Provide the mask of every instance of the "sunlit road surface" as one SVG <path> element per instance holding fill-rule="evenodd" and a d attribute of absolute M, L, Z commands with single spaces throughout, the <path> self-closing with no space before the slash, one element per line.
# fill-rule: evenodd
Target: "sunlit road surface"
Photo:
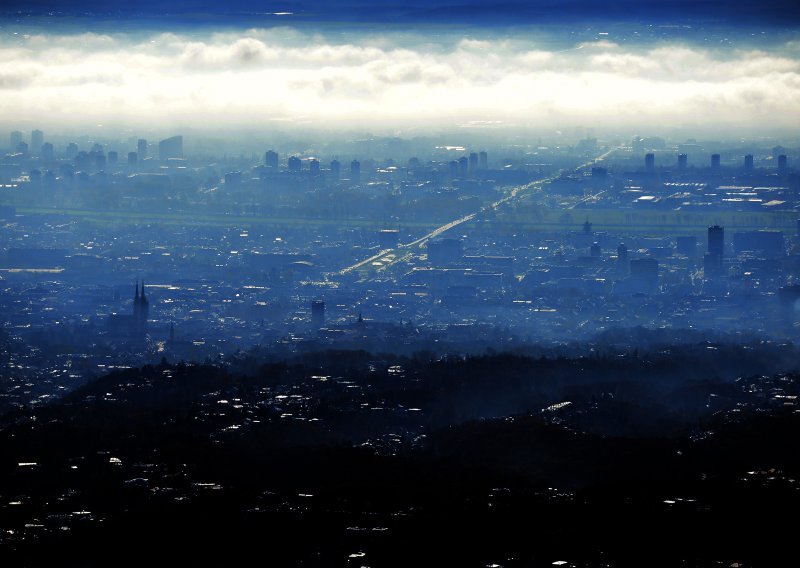
<path fill-rule="evenodd" d="M 355 271 L 372 268 L 382 270 L 387 267 L 410 258 L 415 250 L 420 248 L 429 241 L 462 224 L 474 220 L 486 212 L 495 211 L 505 204 L 514 200 L 522 194 L 539 189 L 545 184 L 561 177 L 562 170 L 549 177 L 512 188 L 505 196 L 491 204 L 484 206 L 479 210 L 447 223 L 435 229 L 414 241 L 404 244 L 400 244 L 397 248 L 381 250 L 377 254 L 341 270 L 338 274 L 343 275 Z M 603 160 L 620 148 L 614 147 L 594 159 L 576 167 L 574 171 L 578 172 L 590 167 Z"/>

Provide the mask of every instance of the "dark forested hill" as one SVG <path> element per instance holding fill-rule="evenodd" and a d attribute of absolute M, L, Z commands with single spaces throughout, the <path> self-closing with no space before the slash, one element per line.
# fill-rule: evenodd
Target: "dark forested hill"
<path fill-rule="evenodd" d="M 101 566 L 171 561 L 204 565 L 230 565 L 258 553 L 268 566 L 370 566 L 449 565 L 551 566 L 559 560 L 575 566 L 670 566 L 767 565 L 790 547 L 790 527 L 777 520 L 798 507 L 800 416 L 795 407 L 800 376 L 789 372 L 739 377 L 724 371 L 739 358 L 741 369 L 767 356 L 780 360 L 770 346 L 746 349 L 730 345 L 699 345 L 617 357 L 530 357 L 506 354 L 451 358 L 376 356 L 363 352 L 326 352 L 274 363 L 245 357 L 215 365 L 162 364 L 114 373 L 97 379 L 56 402 L 38 409 L 18 408 L 3 416 L 0 444 L 0 555 L 23 565 Z"/>

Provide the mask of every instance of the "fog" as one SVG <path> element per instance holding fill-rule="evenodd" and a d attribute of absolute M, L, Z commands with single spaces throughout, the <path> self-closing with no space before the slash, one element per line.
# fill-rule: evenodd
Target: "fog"
<path fill-rule="evenodd" d="M 405 132 L 465 126 L 487 128 L 558 128 L 575 126 L 633 128 L 793 129 L 800 123 L 800 43 L 796 36 L 739 30 L 702 33 L 689 29 L 674 33 L 632 26 L 565 31 L 461 29 L 438 27 L 409 31 L 327 27 L 285 27 L 165 33 L 159 31 L 68 33 L 49 26 L 28 30 L 10 27 L 0 40 L 0 113 L 16 125 L 33 124 L 65 129 L 93 124 L 117 127 L 158 128 L 366 128 L 378 133 Z"/>

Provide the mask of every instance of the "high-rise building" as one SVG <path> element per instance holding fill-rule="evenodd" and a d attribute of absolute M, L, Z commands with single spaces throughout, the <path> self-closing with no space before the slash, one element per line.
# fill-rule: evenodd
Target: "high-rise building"
<path fill-rule="evenodd" d="M 47 161 L 52 161 L 54 158 L 54 148 L 52 144 L 48 142 L 42 145 L 41 150 L 41 156 L 42 160 Z"/>
<path fill-rule="evenodd" d="M 137 157 L 142 160 L 146 159 L 148 154 L 148 145 L 146 139 L 138 139 L 137 144 Z"/>
<path fill-rule="evenodd" d="M 107 160 L 110 165 L 112 164 L 116 164 L 118 161 L 118 152 L 116 151 L 109 151 L 107 155 Z"/>
<path fill-rule="evenodd" d="M 320 300 L 313 300 L 311 306 L 311 321 L 313 329 L 319 329 L 324 327 L 325 323 L 325 305 L 324 301 Z"/>
<path fill-rule="evenodd" d="M 12 151 L 16 151 L 17 147 L 23 140 L 23 133 L 19 131 L 14 131 L 10 133 L 10 148 Z"/>
<path fill-rule="evenodd" d="M 340 179 L 341 171 L 341 163 L 335 159 L 330 162 L 330 169 L 333 179 L 338 181 Z"/>
<path fill-rule="evenodd" d="M 647 172 L 653 172 L 655 169 L 655 158 L 653 153 L 649 153 L 645 155 L 645 168 Z"/>
<path fill-rule="evenodd" d="M 469 172 L 472 176 L 478 169 L 479 160 L 478 158 L 478 154 L 474 152 L 469 154 L 468 162 L 468 166 Z"/>
<path fill-rule="evenodd" d="M 479 169 L 484 170 L 488 169 L 488 156 L 486 151 L 481 151 L 480 153 L 479 151 L 478 159 Z"/>
<path fill-rule="evenodd" d="M 78 155 L 79 149 L 77 143 L 71 142 L 66 146 L 65 154 L 68 159 L 72 160 Z"/>
<path fill-rule="evenodd" d="M 290 172 L 297 172 L 301 171 L 301 161 L 299 157 L 295 156 L 288 157 L 287 165 Z"/>
<path fill-rule="evenodd" d="M 268 150 L 265 154 L 265 165 L 270 168 L 277 169 L 279 165 L 279 158 L 277 152 L 272 150 Z"/>
<path fill-rule="evenodd" d="M 313 175 L 319 175 L 320 173 L 320 164 L 318 160 L 314 158 L 313 158 L 309 160 L 309 165 L 310 173 Z"/>
<path fill-rule="evenodd" d="M 754 168 L 754 162 L 752 153 L 744 156 L 744 168 L 746 172 L 752 172 Z"/>
<path fill-rule="evenodd" d="M 160 141 L 159 144 L 159 160 L 165 161 L 169 159 L 183 158 L 183 138 L 180 134 Z M 141 156 L 139 156 L 139 157 L 141 161 Z"/>
<path fill-rule="evenodd" d="M 682 153 L 678 155 L 678 168 L 682 170 L 686 169 L 688 165 L 688 158 L 687 154 L 683 153 Z"/>
<path fill-rule="evenodd" d="M 714 171 L 719 171 L 721 162 L 720 154 L 712 154 L 711 157 L 711 169 Z"/>
<path fill-rule="evenodd" d="M 355 183 L 360 183 L 361 175 L 361 163 L 357 160 L 352 160 L 350 168 L 350 176 L 351 180 Z"/>
<path fill-rule="evenodd" d="M 708 252 L 722 257 L 724 252 L 724 228 L 720 226 L 716 225 L 708 228 Z"/>
<path fill-rule="evenodd" d="M 451 178 L 454 179 L 458 177 L 458 167 L 459 165 L 457 160 L 451 160 L 448 165 L 449 167 L 449 173 Z"/>
<path fill-rule="evenodd" d="M 458 161 L 458 174 L 460 178 L 466 178 L 468 175 L 468 157 L 462 156 Z"/>
<path fill-rule="evenodd" d="M 783 175 L 787 173 L 788 166 L 787 157 L 784 153 L 778 156 L 778 169 L 779 173 Z"/>
<path fill-rule="evenodd" d="M 29 153 L 29 148 L 28 144 L 23 141 L 22 141 L 17 144 L 16 148 L 16 152 L 20 153 L 27 156 Z"/>
<path fill-rule="evenodd" d="M 33 154 L 39 156 L 41 152 L 44 142 L 44 138 L 43 131 L 36 129 L 31 132 L 31 145 L 30 149 Z"/>
<path fill-rule="evenodd" d="M 628 248 L 624 243 L 620 243 L 617 248 L 617 272 L 623 275 L 627 274 L 629 265 L 628 262 Z"/>
<path fill-rule="evenodd" d="M 129 152 L 127 156 L 127 162 L 129 166 L 133 166 L 137 165 L 138 161 L 138 154 L 135 152 Z"/>

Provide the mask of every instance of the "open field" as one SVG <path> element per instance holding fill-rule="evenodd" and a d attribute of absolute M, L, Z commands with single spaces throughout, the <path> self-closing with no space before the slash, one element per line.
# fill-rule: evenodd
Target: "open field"
<path fill-rule="evenodd" d="M 512 225 L 528 230 L 539 230 L 578 229 L 587 220 L 592 224 L 594 230 L 611 231 L 615 232 L 660 233 L 668 232 L 676 234 L 701 232 L 713 225 L 720 225 L 731 231 L 759 229 L 770 229 L 794 232 L 800 213 L 789 211 L 761 212 L 746 212 L 717 210 L 705 212 L 692 212 L 676 210 L 643 210 L 588 208 L 583 209 L 559 210 L 541 208 L 536 210 L 510 211 L 504 212 L 495 223 Z"/>

